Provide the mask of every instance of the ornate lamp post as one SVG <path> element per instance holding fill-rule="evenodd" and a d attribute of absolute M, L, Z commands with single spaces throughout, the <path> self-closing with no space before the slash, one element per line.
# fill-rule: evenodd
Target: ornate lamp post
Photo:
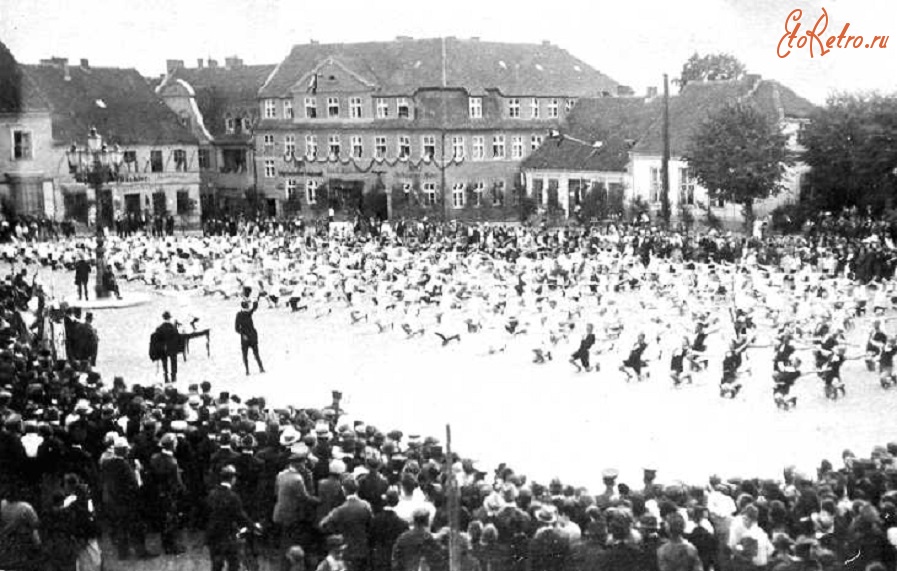
<path fill-rule="evenodd" d="M 110 150 L 104 142 L 93 126 L 88 135 L 86 148 L 73 144 L 66 154 L 70 169 L 76 180 L 90 185 L 95 190 L 96 202 L 95 228 L 96 232 L 96 299 L 108 298 L 109 292 L 106 286 L 105 239 L 104 223 L 112 218 L 111 213 L 112 203 L 111 196 L 106 196 L 103 189 L 103 184 L 113 178 L 122 162 L 123 153 L 117 145 Z"/>

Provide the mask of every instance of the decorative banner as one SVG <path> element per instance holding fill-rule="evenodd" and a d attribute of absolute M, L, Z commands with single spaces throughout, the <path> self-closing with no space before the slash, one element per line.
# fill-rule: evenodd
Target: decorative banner
<path fill-rule="evenodd" d="M 453 157 L 449 160 L 440 165 L 436 159 L 430 159 L 422 158 L 416 162 L 410 159 L 405 159 L 397 158 L 392 160 L 384 158 L 372 158 L 367 160 L 363 159 L 357 160 L 353 157 L 342 158 L 338 157 L 314 158 L 315 159 L 302 158 L 298 158 L 293 154 L 286 154 L 282 157 L 287 164 L 295 163 L 314 164 L 320 164 L 337 163 L 344 166 L 351 164 L 358 173 L 368 173 L 376 166 L 385 165 L 389 167 L 394 167 L 400 163 L 405 163 L 414 169 L 420 169 L 422 165 L 427 165 L 431 164 L 438 169 L 443 170 L 453 166 L 459 166 L 464 163 L 464 158 Z M 365 160 L 367 163 L 366 167 L 364 164 Z"/>

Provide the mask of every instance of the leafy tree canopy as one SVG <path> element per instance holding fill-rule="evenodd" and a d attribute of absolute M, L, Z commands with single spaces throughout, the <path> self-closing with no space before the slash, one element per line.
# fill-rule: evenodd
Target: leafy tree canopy
<path fill-rule="evenodd" d="M 777 125 L 753 106 L 743 102 L 735 102 L 726 105 L 708 117 L 692 135 L 685 156 L 699 183 L 717 196 L 744 206 L 745 223 L 750 223 L 753 217 L 752 205 L 755 200 L 766 198 L 783 190 L 781 180 L 787 165 L 794 162 L 787 149 L 787 136 L 783 134 Z"/>
<path fill-rule="evenodd" d="M 801 134 L 800 141 L 804 148 L 803 159 L 811 168 L 807 178 L 809 199 L 822 209 L 839 210 L 845 207 L 870 206 L 876 209 L 893 206 L 892 192 L 897 185 L 897 97 L 874 94 L 838 94 L 830 96 L 825 107 L 817 110 Z"/>
<path fill-rule="evenodd" d="M 728 80 L 741 78 L 746 70 L 744 64 L 734 57 L 728 54 L 710 54 L 702 56 L 696 52 L 684 63 L 679 80 L 680 91 L 689 82 L 707 80 Z"/>

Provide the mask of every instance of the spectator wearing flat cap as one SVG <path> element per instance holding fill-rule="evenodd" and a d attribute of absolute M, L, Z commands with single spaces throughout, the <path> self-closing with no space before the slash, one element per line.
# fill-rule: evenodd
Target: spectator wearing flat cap
<path fill-rule="evenodd" d="M 384 496 L 384 507 L 379 513 L 375 513 L 371 521 L 370 532 L 371 558 L 371 565 L 372 571 L 390 571 L 391 558 L 392 550 L 399 536 L 409 528 L 408 523 L 398 516 L 395 512 L 395 507 L 398 503 L 399 497 L 398 491 L 393 488 L 387 490 Z"/>
<path fill-rule="evenodd" d="M 122 560 L 129 558 L 131 546 L 139 558 L 151 556 L 145 545 L 145 532 L 139 511 L 140 483 L 139 475 L 134 465 L 128 458 L 130 448 L 127 441 L 124 437 L 119 436 L 114 438 L 113 447 L 114 454 L 101 466 L 101 476 L 104 493 L 104 511 L 112 538 L 117 550 L 118 558 Z"/>
<path fill-rule="evenodd" d="M 157 524 L 161 530 L 161 534 L 163 551 L 167 554 L 179 554 L 184 552 L 184 548 L 179 543 L 178 537 L 180 525 L 179 518 L 179 508 L 181 496 L 185 490 L 178 462 L 175 457 L 175 451 L 177 444 L 177 437 L 171 433 L 165 433 L 160 441 L 160 450 L 151 457 L 149 465 L 149 472 L 157 500 L 154 504 Z"/>
<path fill-rule="evenodd" d="M 358 497 L 358 484 L 353 478 L 349 477 L 344 479 L 342 484 L 345 501 L 339 506 L 334 509 L 320 522 L 321 530 L 335 532 L 341 534 L 347 543 L 344 555 L 349 571 L 370 571 L 370 527 L 373 514 L 369 503 Z"/>
<path fill-rule="evenodd" d="M 237 476 L 236 469 L 231 465 L 222 466 L 217 483 L 212 489 L 207 499 L 208 513 L 208 523 L 206 529 L 206 544 L 209 550 L 212 571 L 222 571 L 226 562 L 229 571 L 239 571 L 239 545 L 237 539 L 238 529 L 255 525 L 246 513 L 239 497 L 233 489 Z"/>
<path fill-rule="evenodd" d="M 310 560 L 318 549 L 318 536 L 315 523 L 316 506 L 319 499 L 309 491 L 304 474 L 307 470 L 305 466 L 308 458 L 307 448 L 303 451 L 294 452 L 289 456 L 287 468 L 277 475 L 275 483 L 276 502 L 273 510 L 272 521 L 280 528 L 280 549 L 282 554 L 293 545 L 301 546 Z M 288 569 L 285 558 L 282 562 L 282 569 Z"/>

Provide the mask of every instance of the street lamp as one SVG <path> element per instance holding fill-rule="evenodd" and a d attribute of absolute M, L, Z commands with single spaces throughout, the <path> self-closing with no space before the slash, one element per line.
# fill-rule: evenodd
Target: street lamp
<path fill-rule="evenodd" d="M 103 183 L 109 181 L 117 172 L 123 158 L 123 153 L 118 145 L 110 149 L 103 141 L 95 127 L 91 127 L 88 135 L 86 148 L 73 144 L 65 154 L 71 171 L 77 181 L 88 184 L 94 188 L 96 199 L 95 227 L 96 231 L 96 299 L 102 299 L 108 297 L 110 293 L 107 287 L 105 253 L 105 235 L 103 229 L 103 219 L 107 217 L 111 220 L 111 197 L 104 196 Z"/>

